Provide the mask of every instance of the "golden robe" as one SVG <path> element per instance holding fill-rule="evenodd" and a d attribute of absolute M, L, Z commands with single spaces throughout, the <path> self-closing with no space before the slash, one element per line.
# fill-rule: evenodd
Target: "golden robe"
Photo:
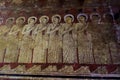
<path fill-rule="evenodd" d="M 34 26 L 29 25 L 31 24 L 26 24 L 28 25 L 25 25 L 22 31 L 23 37 L 22 38 L 20 51 L 19 58 L 18 62 L 21 63 L 31 63 L 32 61 L 32 44 L 31 44 L 33 41 L 32 37 L 30 35 L 31 31 L 33 30 Z"/>
<path fill-rule="evenodd" d="M 7 26 L 3 25 L 1 25 L 0 28 L 0 56 L 1 54 L 0 58 L 0 62 L 3 62 L 4 61 L 3 57 L 4 59 L 5 51 L 7 46 L 7 42 L 6 39 L 7 41 L 6 35 L 8 31 L 8 30 Z"/>
<path fill-rule="evenodd" d="M 49 44 L 48 49 L 48 63 L 60 63 L 62 58 L 62 57 L 61 53 L 62 55 L 61 49 L 62 45 L 62 41 L 60 31 L 61 26 L 62 28 L 61 24 L 53 25 L 55 24 L 50 24 L 49 28 L 48 26 L 49 30 L 48 28 L 49 38 L 49 42 L 48 46 Z"/>
<path fill-rule="evenodd" d="M 62 39 L 63 49 L 63 63 L 75 63 L 76 61 L 76 56 L 77 58 L 76 53 L 76 45 L 74 37 L 74 31 L 69 29 L 74 28 L 75 25 L 73 23 L 72 25 L 70 24 L 65 23 L 65 25 L 64 23 L 62 27 L 64 29 L 62 31 L 63 35 Z M 69 30 L 70 30 L 70 31 L 69 32 Z M 65 34 L 64 35 L 64 33 L 65 33 Z"/>
<path fill-rule="evenodd" d="M 91 41 L 90 38 L 91 40 L 90 36 L 91 38 L 90 34 L 86 34 L 88 33 L 84 30 L 87 30 L 84 28 L 87 28 L 87 25 L 84 25 L 80 23 L 76 23 L 75 30 L 76 30 L 77 40 L 78 53 L 79 63 L 84 63 L 82 64 L 87 63 L 89 63 L 87 64 L 93 63 L 93 59 L 92 48 Z"/>
<path fill-rule="evenodd" d="M 35 42 L 35 46 L 33 56 L 33 63 L 46 63 L 46 59 L 47 49 L 48 44 L 47 46 L 48 42 L 48 38 L 47 40 L 48 37 L 46 33 L 47 32 L 47 28 L 48 24 L 44 26 L 45 25 L 39 24 L 38 25 L 35 30 L 34 33 L 35 34 L 36 32 Z"/>
<path fill-rule="evenodd" d="M 8 42 L 5 56 L 5 60 L 3 61 L 8 62 L 17 62 L 18 56 L 18 49 L 19 51 L 18 46 L 18 40 L 17 35 L 19 31 L 19 26 L 15 25 L 11 28 L 11 29 L 7 36 L 7 42 Z"/>

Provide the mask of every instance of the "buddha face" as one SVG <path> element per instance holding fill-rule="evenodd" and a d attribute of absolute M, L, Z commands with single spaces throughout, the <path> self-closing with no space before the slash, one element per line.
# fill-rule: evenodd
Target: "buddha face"
<path fill-rule="evenodd" d="M 98 23 L 100 21 L 100 17 L 97 15 L 93 15 L 92 18 L 92 22 L 94 23 Z"/>
<path fill-rule="evenodd" d="M 72 19 L 73 20 L 71 16 L 67 16 L 66 19 L 66 23 L 72 23 Z"/>
<path fill-rule="evenodd" d="M 59 17 L 54 17 L 52 21 L 53 23 L 58 24 L 60 20 Z"/>
<path fill-rule="evenodd" d="M 24 20 L 25 19 L 21 18 L 18 20 L 18 24 L 22 25 L 23 23 L 24 25 Z"/>
<path fill-rule="evenodd" d="M 48 21 L 46 17 L 44 17 L 43 19 L 42 17 L 41 23 L 46 24 L 47 24 Z"/>
<path fill-rule="evenodd" d="M 33 18 L 32 17 L 29 21 L 30 24 L 35 24 L 35 19 Z"/>
<path fill-rule="evenodd" d="M 14 20 L 12 19 L 7 19 L 9 20 L 5 23 L 8 25 L 12 25 L 14 22 Z"/>
<path fill-rule="evenodd" d="M 86 21 L 86 17 L 84 16 L 80 16 L 78 19 L 79 22 L 85 22 Z"/>

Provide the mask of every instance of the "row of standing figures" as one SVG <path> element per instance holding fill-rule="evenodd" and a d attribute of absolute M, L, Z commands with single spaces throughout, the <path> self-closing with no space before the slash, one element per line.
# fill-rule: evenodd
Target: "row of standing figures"
<path fill-rule="evenodd" d="M 27 24 L 23 24 L 25 23 L 25 17 L 18 17 L 16 20 L 16 24 L 13 24 L 14 18 L 8 18 L 5 25 L 1 25 L 0 30 L 0 62 L 9 63 L 71 63 L 92 64 L 102 64 L 113 63 L 117 63 L 116 58 L 116 54 L 118 54 L 118 52 L 114 34 L 112 34 L 113 28 L 112 23 L 107 20 L 106 18 L 106 22 L 102 23 L 100 23 L 100 16 L 97 14 L 93 14 L 91 17 L 91 22 L 87 22 L 88 18 L 86 14 L 79 14 L 77 17 L 78 23 L 73 23 L 74 21 L 74 16 L 71 14 L 65 15 L 64 19 L 65 23 L 60 23 L 61 19 L 61 15 L 55 14 L 57 15 L 53 15 L 51 19 L 52 23 L 48 23 L 50 17 L 46 16 L 41 16 L 39 19 L 40 24 L 36 24 L 37 18 L 34 16 L 29 17 L 27 21 L 28 21 Z"/>

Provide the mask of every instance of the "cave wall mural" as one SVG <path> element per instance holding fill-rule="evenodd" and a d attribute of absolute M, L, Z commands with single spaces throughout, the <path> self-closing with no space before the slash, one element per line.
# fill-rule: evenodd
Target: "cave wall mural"
<path fill-rule="evenodd" d="M 107 74 L 120 74 L 120 58 L 119 60 L 120 54 L 120 28 L 119 22 L 120 24 L 120 20 L 119 3 L 112 3 L 108 0 L 73 0 L 75 1 L 67 0 L 1 0 L 0 3 L 0 72 L 5 74 L 9 73 L 14 74 L 47 75 L 45 74 L 52 75 L 62 75 L 60 74 L 69 75 L 76 75 Z"/>

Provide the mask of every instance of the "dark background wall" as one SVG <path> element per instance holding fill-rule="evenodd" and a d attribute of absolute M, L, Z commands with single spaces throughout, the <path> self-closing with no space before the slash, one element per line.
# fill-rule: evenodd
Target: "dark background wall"
<path fill-rule="evenodd" d="M 118 13 L 119 13 L 120 4 L 120 0 L 0 0 L 0 17 L 4 18 L 5 19 L 9 17 L 16 17 L 16 18 L 20 16 L 24 16 L 28 17 L 33 15 L 38 17 L 42 15 L 46 15 L 50 16 L 57 13 L 61 15 L 61 16 L 65 16 L 63 15 L 70 13 L 74 15 L 76 15 L 81 12 L 85 12 L 85 13 L 89 14 L 93 12 L 97 12 L 101 14 L 103 14 L 107 12 L 110 12 L 109 6 L 110 4 L 111 8 L 115 14 Z"/>

